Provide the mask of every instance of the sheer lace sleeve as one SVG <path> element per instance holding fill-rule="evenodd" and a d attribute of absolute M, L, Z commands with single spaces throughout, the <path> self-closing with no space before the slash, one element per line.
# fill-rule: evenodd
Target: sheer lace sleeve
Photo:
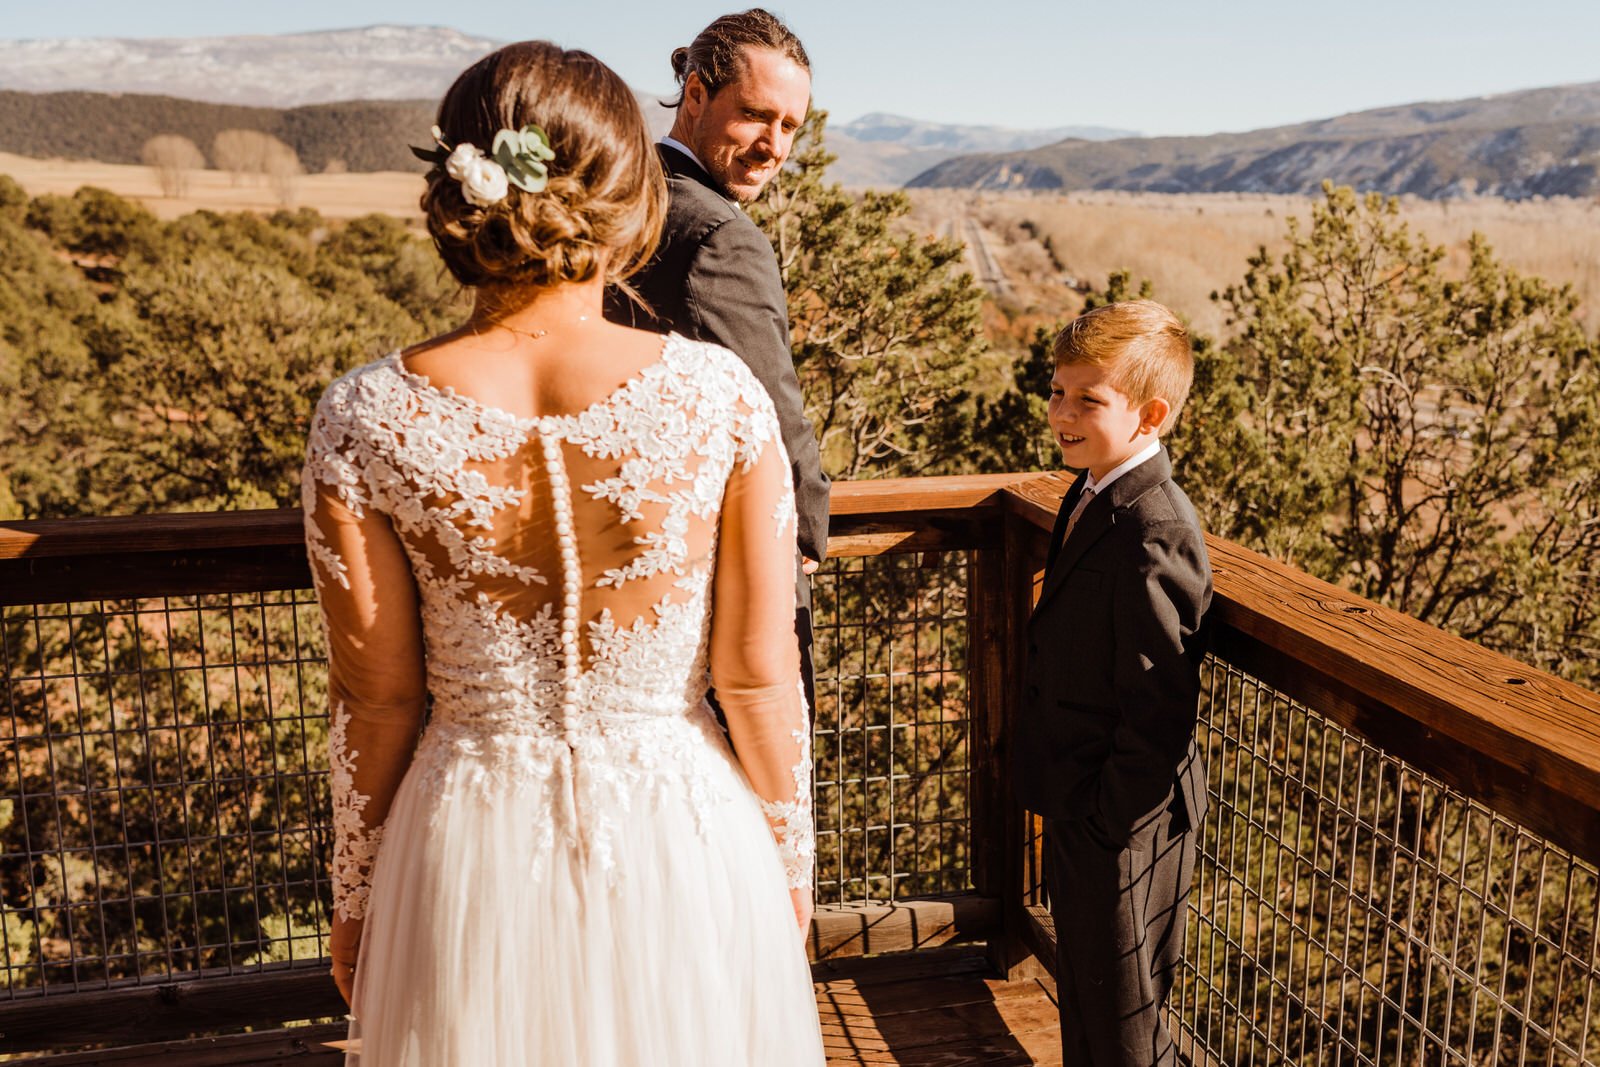
<path fill-rule="evenodd" d="M 312 425 L 302 483 L 308 553 L 328 639 L 330 713 L 329 754 L 334 836 L 332 876 L 336 916 L 350 921 L 364 917 L 372 872 L 389 806 L 411 760 L 424 708 L 423 643 L 416 588 L 406 554 L 387 517 L 373 507 L 364 486 L 365 455 L 357 436 L 345 424 L 350 417 L 325 398 Z"/>
<path fill-rule="evenodd" d="M 733 746 L 772 826 L 791 889 L 811 886 L 815 853 L 809 731 L 799 675 L 799 657 L 794 623 L 796 526 L 790 469 L 765 395 L 738 430 L 740 458 L 730 478 L 723 505 L 712 614 L 711 667 L 713 685 L 726 717 Z"/>

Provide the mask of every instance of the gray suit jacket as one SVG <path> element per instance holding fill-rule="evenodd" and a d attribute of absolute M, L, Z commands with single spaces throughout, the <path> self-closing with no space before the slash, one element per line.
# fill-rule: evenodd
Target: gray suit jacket
<path fill-rule="evenodd" d="M 654 257 L 631 282 L 651 309 L 647 313 L 617 291 L 608 294 L 606 315 L 611 321 L 661 332 L 674 331 L 693 339 L 711 341 L 729 348 L 749 365 L 773 401 L 792 468 L 799 524 L 798 541 L 801 554 L 820 561 L 825 556 L 828 532 L 829 480 L 822 470 L 817 439 L 804 411 L 803 398 L 790 352 L 785 293 L 774 252 L 768 240 L 738 206 L 718 191 L 712 180 L 692 159 L 664 144 L 657 147 L 668 179 L 669 205 L 661 241 Z M 798 581 L 802 604 L 809 604 L 809 582 Z"/>
<path fill-rule="evenodd" d="M 1061 820 L 1084 820 L 1109 846 L 1124 847 L 1140 824 L 1163 811 L 1177 788 L 1189 826 L 1197 826 L 1206 806 L 1205 775 L 1195 738 L 1199 691 L 1199 669 L 1206 642 L 1205 620 L 1212 594 L 1210 567 L 1198 518 L 1186 496 L 1172 480 L 1170 459 L 1165 450 L 1122 476 L 1086 506 L 1066 543 L 1060 538 L 1085 481 L 1081 476 L 1065 497 L 1057 520 L 1044 586 L 1029 623 L 1024 689 L 1013 754 L 1019 799 L 1034 813 Z"/>

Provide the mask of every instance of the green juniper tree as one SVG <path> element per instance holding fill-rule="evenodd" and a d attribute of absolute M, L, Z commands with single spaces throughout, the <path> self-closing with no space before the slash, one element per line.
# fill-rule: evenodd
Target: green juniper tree
<path fill-rule="evenodd" d="M 971 437 L 969 382 L 987 345 L 981 329 L 982 292 L 960 267 L 963 250 L 959 242 L 922 237 L 902 223 L 911 206 L 903 192 L 851 194 L 823 177 L 832 157 L 824 147 L 825 112 L 813 111 L 796 139 L 795 155 L 751 213 L 774 245 L 787 293 L 794 359 L 827 467 L 835 477 L 849 479 L 945 472 L 961 464 Z"/>
<path fill-rule="evenodd" d="M 1594 652 L 1600 649 L 1600 582 L 1600 367 L 1577 318 L 1574 294 L 1501 265 L 1479 235 L 1470 240 L 1465 276 L 1451 279 L 1440 268 L 1446 252 L 1400 222 L 1396 200 L 1327 187 L 1306 228 L 1290 220 L 1288 248 L 1276 258 L 1257 252 L 1243 280 L 1218 296 L 1239 331 L 1223 355 L 1232 419 L 1212 424 L 1209 434 L 1188 426 L 1185 443 L 1213 486 L 1205 511 L 1212 528 L 1425 621 L 1580 681 L 1594 677 Z"/>

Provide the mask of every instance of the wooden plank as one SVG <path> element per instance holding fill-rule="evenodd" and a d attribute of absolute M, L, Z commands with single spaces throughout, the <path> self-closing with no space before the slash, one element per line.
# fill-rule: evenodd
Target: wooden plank
<path fill-rule="evenodd" d="M 185 549 L 159 551 L 47 556 L 0 560 L 0 605 L 80 603 L 135 598 L 310 589 L 311 579 L 303 544 Z"/>
<path fill-rule="evenodd" d="M 301 543 L 304 537 L 300 508 L 288 508 L 194 513 L 179 513 L 0 522 L 0 559 L 197 550 L 218 547 L 234 548 Z"/>
<path fill-rule="evenodd" d="M 1023 913 L 1030 887 L 1029 876 L 1037 873 L 1038 864 L 1028 852 L 1031 819 L 1016 800 L 1010 781 L 1010 739 L 1013 734 L 1015 720 L 1024 699 L 1024 646 L 1029 618 L 1043 585 L 1048 544 L 1048 524 L 1053 524 L 1054 509 L 1050 507 L 1047 528 L 1042 530 L 1025 516 L 1008 515 L 1006 523 L 1007 551 L 1006 591 L 1010 638 L 1013 643 L 1007 681 L 1008 720 L 1003 729 L 1003 752 L 1007 811 L 1006 836 L 1008 850 L 1005 887 L 1001 895 L 1006 902 L 1007 939 L 1003 947 L 991 944 L 991 960 L 1009 976 L 1017 978 L 1033 977 L 1043 970 L 1026 938 L 1026 918 Z M 1037 485 L 1037 480 L 1026 484 L 1031 489 Z"/>
<path fill-rule="evenodd" d="M 909 951 L 943 944 L 956 940 L 970 940 L 989 936 L 999 925 L 1000 901 L 972 894 L 948 897 L 908 900 L 890 904 L 830 905 L 817 908 L 807 943 L 808 955 L 813 961 L 839 957 Z"/>
<path fill-rule="evenodd" d="M 819 1002 L 825 994 L 830 1009 L 844 1016 L 871 1014 L 877 1016 L 946 1008 L 968 1003 L 985 1002 L 1040 995 L 1041 989 L 1053 996 L 1054 982 L 1047 978 L 1010 981 L 981 974 L 944 975 L 891 982 L 871 983 L 871 990 L 863 990 L 859 982 L 818 983 Z"/>
<path fill-rule="evenodd" d="M 151 1041 L 183 1038 L 194 1033 L 244 1026 L 278 1025 L 288 1021 L 340 1016 L 346 1009 L 326 971 L 320 966 L 242 976 L 199 976 L 181 981 L 43 996 L 0 1003 L 0 1053 L 129 1041 L 136 1037 Z M 807 945 L 813 959 L 833 960 L 870 953 L 908 952 L 958 941 L 988 937 L 998 925 L 999 901 L 970 894 L 876 905 L 823 907 L 818 909 Z M 933 952 L 916 965 L 923 968 L 949 967 L 952 956 Z"/>
<path fill-rule="evenodd" d="M 1061 500 L 1076 477 L 1068 472 L 1050 472 L 1035 475 L 1005 489 L 1003 506 L 1007 513 L 1015 515 L 1048 534 L 1052 530 Z"/>
<path fill-rule="evenodd" d="M 1004 474 L 892 479 L 876 479 L 833 483 L 830 499 L 830 516 L 841 517 L 863 514 L 921 514 L 945 512 L 965 512 L 977 508 L 1001 508 L 1006 490 L 1039 477 L 1034 474 Z"/>
<path fill-rule="evenodd" d="M 1051 976 L 1055 976 L 1057 961 L 1056 957 L 1057 939 L 1053 917 L 1047 907 L 1042 905 L 1029 905 L 1024 909 L 1025 919 L 1023 939 L 1038 962 Z"/>
<path fill-rule="evenodd" d="M 920 977 L 890 980 L 868 974 L 859 981 L 835 981 L 818 986 L 818 1006 L 829 1064 L 1056 1064 L 1060 1062 L 1059 1023 L 1053 984 L 1047 981 L 1009 982 L 980 975 Z"/>
<path fill-rule="evenodd" d="M 26 1058 L 12 1062 L 49 1067 L 216 1067 L 243 1067 L 289 1062 L 298 1067 L 335 1067 L 344 1063 L 344 1055 L 326 1043 L 343 1039 L 348 1024 L 341 1022 L 258 1032 L 169 1042 L 155 1042 L 127 1047 Z"/>
<path fill-rule="evenodd" d="M 814 983 L 850 982 L 855 984 L 894 982 L 937 976 L 970 975 L 990 976 L 993 972 L 983 954 L 981 946 L 956 943 L 914 952 L 872 957 L 850 957 L 812 962 L 811 970 Z"/>
<path fill-rule="evenodd" d="M 814 964 L 818 1010 L 824 1026 L 830 1063 L 1059 1064 L 1059 1043 L 1053 985 L 1048 982 L 1006 982 L 990 977 L 981 954 L 970 945 L 898 955 Z M 282 1063 L 337 1064 L 343 1058 L 325 1043 L 343 1039 L 344 1022 L 176 1041 L 153 1041 L 144 1045 L 35 1057 L 19 1061 L 57 1067 L 158 1067 L 242 1067 Z"/>
<path fill-rule="evenodd" d="M 1054 1032 L 1059 1043 L 1059 1013 L 1056 1004 L 1041 994 L 1037 996 L 963 1003 L 944 1008 L 894 1015 L 869 1015 L 845 1017 L 829 1012 L 822 1017 L 823 1041 L 832 1058 L 834 1049 L 848 1049 L 864 1062 L 885 1062 L 868 1056 L 874 1053 L 894 1053 L 898 1058 L 886 1062 L 908 1063 L 907 1056 L 917 1050 L 978 1046 L 991 1055 L 1026 1053 L 1026 1049 L 1015 1041 L 1015 1034 L 1043 1031 Z"/>
<path fill-rule="evenodd" d="M 982 547 L 999 547 L 1001 531 L 997 515 L 975 520 L 974 512 L 956 517 L 851 516 L 830 518 L 829 558 L 870 556 L 891 553 L 964 550 Z"/>
<path fill-rule="evenodd" d="M 1011 722 L 1018 635 L 1011 606 L 1011 575 L 1006 563 L 1012 553 L 985 550 L 969 552 L 967 654 L 972 741 L 971 774 L 971 842 L 974 884 L 980 893 L 1004 899 L 1011 884 L 1010 869 L 1016 858 L 1010 831 L 1012 799 L 1009 784 L 1009 730 Z"/>
<path fill-rule="evenodd" d="M 0 521 L 0 560 L 10 559 L 289 545 L 299 545 L 304 535 L 299 507 L 240 511 L 84 517 L 67 519 Z M 893 517 L 966 514 L 976 509 L 999 510 L 1005 488 L 1037 477 L 1026 474 L 989 475 L 896 479 L 833 483 L 830 499 L 831 515 L 842 519 L 860 516 Z"/>
<path fill-rule="evenodd" d="M 1600 811 L 1600 695 L 1536 670 L 1235 545 L 1208 538 L 1217 587 L 1216 621 L 1272 652 L 1282 676 L 1273 683 L 1312 708 L 1340 694 L 1351 707 L 1353 724 L 1381 746 L 1389 733 L 1403 739 L 1422 729 L 1416 743 L 1408 743 L 1408 758 L 1486 803 L 1499 804 L 1537 787 L 1545 798 L 1528 797 L 1517 814 L 1525 818 L 1537 813 L 1543 825 L 1558 825 L 1583 812 L 1589 823 L 1583 855 L 1600 863 L 1600 829 L 1593 816 Z M 1448 761 L 1427 742 L 1433 737 L 1452 739 L 1462 747 Z M 1397 711 L 1415 726 L 1390 722 L 1386 711 Z M 1227 635 L 1218 633 L 1218 648 L 1229 648 Z"/>
<path fill-rule="evenodd" d="M 208 1031 L 343 1016 L 347 1009 L 324 965 L 231 977 L 210 977 L 109 990 L 75 992 L 0 1002 L 0 1054 L 101 1043 L 126 1043 L 135 1037 L 149 1041 L 177 1039 Z"/>
<path fill-rule="evenodd" d="M 305 559 L 301 514 L 298 508 L 231 512 L 191 513 L 0 522 L 0 605 L 55 603 L 139 597 L 309 588 L 310 576 Z M 830 555 L 846 557 L 929 550 L 961 550 L 999 544 L 998 518 L 1005 488 L 1031 476 L 988 475 L 834 484 Z"/>

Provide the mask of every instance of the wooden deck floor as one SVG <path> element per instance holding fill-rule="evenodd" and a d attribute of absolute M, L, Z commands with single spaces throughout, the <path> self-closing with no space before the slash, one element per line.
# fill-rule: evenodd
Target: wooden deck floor
<path fill-rule="evenodd" d="M 1054 986 L 1048 979 L 1007 982 L 991 979 L 982 955 L 974 949 L 948 946 L 897 956 L 851 959 L 813 964 L 817 1002 L 830 1067 L 857 1065 L 917 1067 L 1016 1067 L 1061 1064 Z M 317 1025 L 246 1035 L 20 1059 L 7 1062 L 73 1067 L 266 1067 L 270 1065 L 336 1067 L 344 1057 L 322 1043 L 342 1037 L 342 1026 Z"/>
<path fill-rule="evenodd" d="M 1048 978 L 1007 982 L 987 977 L 987 967 L 982 955 L 936 950 L 911 954 L 903 959 L 878 958 L 814 964 L 817 1000 L 829 1065 L 900 1065 L 904 1067 L 1006 1067 L 1062 1064 L 1054 984 Z"/>

